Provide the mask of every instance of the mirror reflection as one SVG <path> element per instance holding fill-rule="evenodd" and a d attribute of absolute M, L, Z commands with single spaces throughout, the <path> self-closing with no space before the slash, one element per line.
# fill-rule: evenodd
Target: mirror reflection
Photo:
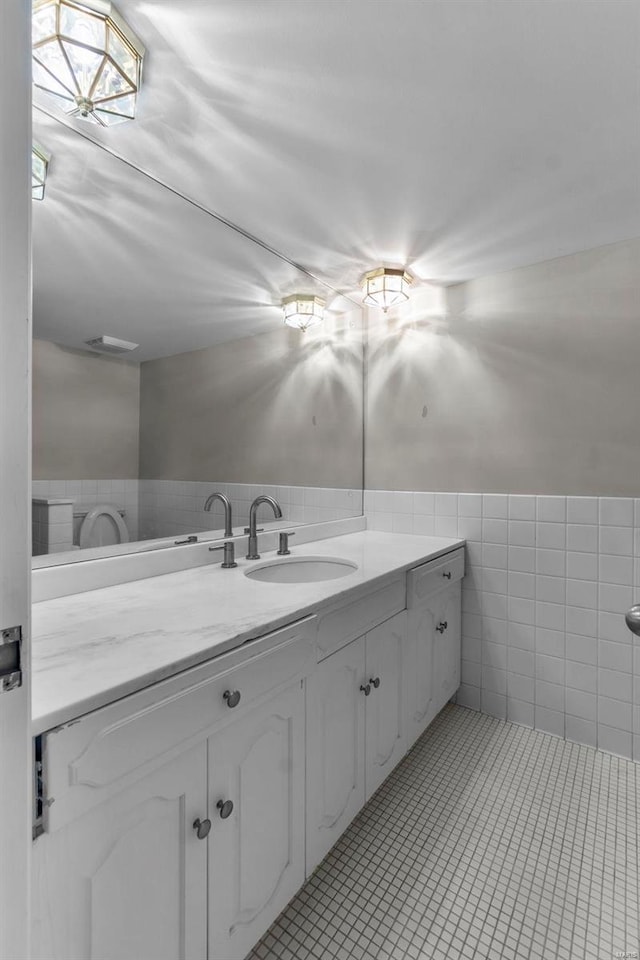
<path fill-rule="evenodd" d="M 225 497 L 230 505 L 234 535 L 244 534 L 251 502 L 260 494 L 275 498 L 279 511 L 262 504 L 258 510 L 258 527 L 286 527 L 362 514 L 362 320 L 358 301 L 331 289 L 264 245 L 220 220 L 127 161 L 35 103 L 34 136 L 50 154 L 44 201 L 33 204 L 34 282 L 33 401 L 33 553 L 36 566 L 166 546 L 182 539 L 221 537 L 225 534 Z M 304 331 L 284 325 L 282 301 L 300 292 L 327 303 L 322 322 Z"/>

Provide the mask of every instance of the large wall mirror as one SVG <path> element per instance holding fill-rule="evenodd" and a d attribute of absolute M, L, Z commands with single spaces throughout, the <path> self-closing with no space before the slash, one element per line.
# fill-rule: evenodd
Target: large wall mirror
<path fill-rule="evenodd" d="M 180 196 L 179 168 L 170 189 L 147 174 L 154 167 L 151 153 L 146 173 L 127 162 L 126 145 L 145 131 L 134 122 L 119 129 L 106 150 L 93 132 L 39 107 L 36 99 L 34 139 L 52 155 L 44 202 L 33 202 L 34 282 L 33 403 L 33 555 L 37 566 L 160 547 L 188 537 L 221 537 L 224 524 L 219 502 L 205 513 L 205 499 L 219 490 L 232 502 L 234 533 L 242 534 L 251 501 L 262 492 L 277 498 L 288 526 L 362 514 L 363 408 L 362 318 L 358 301 L 330 289 L 289 261 Z M 302 333 L 283 324 L 281 298 L 301 290 L 327 299 L 325 322 Z M 139 344 L 133 351 L 117 354 L 99 352 L 86 342 L 104 336 Z M 260 527 L 277 521 L 267 512 L 260 515 Z M 107 504 L 120 520 L 100 512 Z"/>

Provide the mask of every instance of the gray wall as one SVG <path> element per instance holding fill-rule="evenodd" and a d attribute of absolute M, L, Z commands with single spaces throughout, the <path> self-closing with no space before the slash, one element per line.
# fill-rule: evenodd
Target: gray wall
<path fill-rule="evenodd" d="M 304 334 L 281 325 L 272 332 L 141 364 L 140 453 L 140 477 L 146 479 L 201 480 L 213 479 L 226 482 L 346 487 L 362 487 L 362 342 L 359 318 L 355 328 L 349 328 L 347 320 L 327 337 L 319 327 Z"/>
<path fill-rule="evenodd" d="M 366 438 L 366 487 L 373 489 L 464 491 L 618 496 L 640 496 L 640 240 L 631 240 L 453 286 L 444 291 L 426 287 L 417 290 L 403 313 L 387 318 L 370 314 Z"/>
<path fill-rule="evenodd" d="M 140 372 L 138 365 L 120 359 L 73 349 L 45 341 L 33 340 L 33 479 L 136 479 L 138 474 Z"/>

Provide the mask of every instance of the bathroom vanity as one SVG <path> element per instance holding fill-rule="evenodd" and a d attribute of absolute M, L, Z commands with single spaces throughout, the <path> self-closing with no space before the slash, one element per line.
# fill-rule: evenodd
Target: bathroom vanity
<path fill-rule="evenodd" d="M 122 960 L 242 960 L 460 684 L 460 581 L 464 573 L 463 541 L 363 532 L 304 545 L 299 554 L 351 564 L 352 573 L 339 579 L 294 584 L 248 580 L 249 561 L 230 571 L 209 566 L 38 604 L 34 609 L 34 714 L 39 785 L 34 834 L 34 958 Z"/>

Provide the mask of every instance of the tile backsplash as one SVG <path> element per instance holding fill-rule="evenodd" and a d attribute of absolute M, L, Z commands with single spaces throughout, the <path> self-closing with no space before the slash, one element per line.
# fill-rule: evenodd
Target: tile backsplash
<path fill-rule="evenodd" d="M 457 702 L 487 713 L 640 761 L 640 643 L 625 626 L 624 613 L 640 596 L 640 499 L 367 490 L 365 494 L 365 511 L 370 529 L 466 538 L 467 570 L 463 586 L 462 680 Z"/>

